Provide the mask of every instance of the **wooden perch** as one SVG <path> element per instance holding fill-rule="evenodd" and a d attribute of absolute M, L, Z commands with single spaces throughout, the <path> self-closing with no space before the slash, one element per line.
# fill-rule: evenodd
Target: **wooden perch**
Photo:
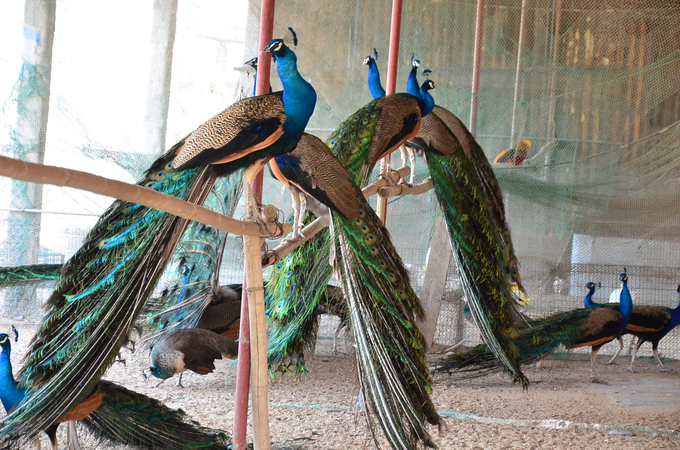
<path fill-rule="evenodd" d="M 74 170 L 33 163 L 6 157 L 0 155 L 0 175 L 24 181 L 42 184 L 50 184 L 58 186 L 66 186 L 87 191 L 160 210 L 189 220 L 196 221 L 226 232 L 237 235 L 276 237 L 290 232 L 292 228 L 290 224 L 278 224 L 270 229 L 262 229 L 258 223 L 241 221 L 217 213 L 199 205 L 193 204 L 172 196 L 158 192 L 148 188 Z"/>
<path fill-rule="evenodd" d="M 378 191 L 378 195 L 382 198 L 387 198 L 400 195 L 418 195 L 426 192 L 433 188 L 432 181 L 428 179 L 420 184 L 414 185 L 400 184 L 388 185 L 381 187 Z"/>
<path fill-rule="evenodd" d="M 262 266 L 266 267 L 273 264 L 287 255 L 300 245 L 309 240 L 320 231 L 327 226 L 319 217 L 300 231 L 305 238 L 296 241 L 284 240 L 275 248 L 266 252 L 262 257 Z M 363 194 L 367 198 L 379 192 L 383 189 L 392 187 L 402 178 L 407 177 L 410 173 L 410 168 L 405 166 L 387 173 L 386 178 L 381 178 L 362 189 Z M 402 185 L 400 189 L 401 195 L 414 195 L 426 192 L 434 186 L 429 179 L 427 181 L 414 186 Z M 391 196 L 387 194 L 384 198 Z"/>

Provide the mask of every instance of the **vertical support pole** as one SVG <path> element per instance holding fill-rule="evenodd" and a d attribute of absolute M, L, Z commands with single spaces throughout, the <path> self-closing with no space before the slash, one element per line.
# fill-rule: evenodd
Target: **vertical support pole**
<path fill-rule="evenodd" d="M 260 252 L 261 245 L 259 237 L 244 237 L 244 247 L 246 272 L 244 276 L 241 311 L 239 348 L 235 402 L 233 450 L 245 450 L 246 445 L 249 382 L 253 365 L 253 394 L 254 442 L 256 450 L 269 450 L 270 444 L 268 422 L 267 391 L 266 330 L 264 324 L 259 324 L 258 319 L 264 320 L 264 297 Z M 262 0 L 258 51 L 263 49 L 272 38 L 275 6 L 275 0 Z M 271 55 L 268 53 L 259 55 L 256 96 L 268 92 L 270 83 Z M 261 201 L 262 196 L 263 174 L 261 171 L 256 177 L 251 188 L 256 197 Z M 252 340 L 256 346 L 264 344 L 264 353 L 255 348 L 251 359 L 251 328 L 253 332 Z M 255 268 L 249 273 L 253 264 L 260 265 L 259 271 Z M 264 388 L 261 382 L 262 374 L 265 381 Z M 250 252 L 257 252 L 252 257 L 248 256 Z M 251 325 L 251 313 L 254 317 Z M 249 292 L 255 294 L 250 298 Z M 249 308 L 249 303 L 254 306 Z"/>
<path fill-rule="evenodd" d="M 178 0 L 153 0 L 153 13 L 151 35 L 152 48 L 156 57 L 152 58 L 147 87 L 147 97 L 144 121 L 146 125 L 146 140 L 145 151 L 151 154 L 161 155 L 165 150 L 171 81 L 173 50 L 176 32 L 176 24 Z"/>
<path fill-rule="evenodd" d="M 480 70 L 481 65 L 483 34 L 485 0 L 477 0 L 476 24 L 474 50 L 473 67 L 472 92 L 471 107 L 470 115 L 469 130 L 473 136 L 476 136 L 477 115 L 479 98 Z"/>
<path fill-rule="evenodd" d="M 556 69 L 559 52 L 559 37 L 561 25 L 562 5 L 564 0 L 557 0 L 555 16 L 554 34 L 552 68 L 550 86 L 550 97 L 548 123 L 547 137 L 548 141 L 554 139 L 554 132 L 555 100 L 556 78 Z"/>
<path fill-rule="evenodd" d="M 56 2 L 45 0 L 26 0 L 24 4 L 23 47 L 21 72 L 12 92 L 12 101 L 16 105 L 17 117 L 12 136 L 13 157 L 31 162 L 43 164 L 44 160 L 51 85 L 51 69 L 56 10 Z M 23 265 L 39 263 L 41 216 L 40 212 L 9 212 L 5 264 L 10 265 Z M 10 197 L 10 207 L 20 210 L 42 210 L 43 185 L 12 180 L 10 192 L 4 194 Z M 20 288 L 15 294 L 23 303 L 15 306 L 29 310 L 39 310 L 39 305 L 33 304 L 35 297 L 35 287 L 26 286 Z"/>
<path fill-rule="evenodd" d="M 402 8 L 402 0 L 393 0 L 390 42 L 387 81 L 386 95 L 390 95 L 396 92 L 397 71 L 399 59 L 399 50 Z M 387 199 L 378 196 L 376 212 L 384 224 L 386 221 L 387 207 Z M 390 163 L 391 156 L 387 155 L 381 162 L 381 172 L 385 172 Z"/>
<path fill-rule="evenodd" d="M 519 98 L 519 86 L 521 67 L 521 62 L 524 44 L 525 24 L 528 0 L 522 0 L 520 21 L 520 25 L 518 47 L 516 70 L 515 88 L 514 93 L 512 118 L 511 127 L 511 137 L 509 145 L 511 149 L 516 139 L 517 129 L 516 131 L 517 109 Z"/>

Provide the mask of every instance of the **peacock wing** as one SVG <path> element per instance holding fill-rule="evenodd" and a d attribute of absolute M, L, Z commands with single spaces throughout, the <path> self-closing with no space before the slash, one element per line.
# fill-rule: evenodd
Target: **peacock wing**
<path fill-rule="evenodd" d="M 225 163 L 233 161 L 270 145 L 278 139 L 283 133 L 282 127 L 286 120 L 282 98 L 282 92 L 276 92 L 242 100 L 232 105 L 197 128 L 192 134 L 188 136 L 184 145 L 178 151 L 173 163 L 177 169 L 185 169 L 215 163 Z"/>

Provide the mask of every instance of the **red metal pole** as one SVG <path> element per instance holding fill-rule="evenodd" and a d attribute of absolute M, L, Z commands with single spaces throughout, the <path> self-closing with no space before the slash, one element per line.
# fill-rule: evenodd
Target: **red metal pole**
<path fill-rule="evenodd" d="M 398 67 L 399 57 L 400 31 L 401 27 L 402 5 L 402 0 L 393 0 L 389 54 L 386 95 L 390 95 L 396 92 L 397 71 Z M 386 221 L 387 205 L 387 199 L 379 197 L 377 201 L 377 213 L 384 225 Z M 385 171 L 387 166 L 390 164 L 391 156 L 387 155 L 381 162 L 381 173 Z"/>
<path fill-rule="evenodd" d="M 484 12 L 485 0 L 477 0 L 476 24 L 473 66 L 472 93 L 471 107 L 469 129 L 472 135 L 476 137 L 476 131 L 477 115 L 479 99 L 480 72 L 482 52 L 483 33 L 484 21 Z"/>
<path fill-rule="evenodd" d="M 244 275 L 241 309 L 239 346 L 235 402 L 233 445 L 233 450 L 245 450 L 246 446 L 249 386 L 251 357 L 250 359 L 250 333 L 248 299 L 246 279 Z M 261 19 L 258 49 L 263 49 L 272 38 L 275 6 L 275 0 L 261 0 Z M 271 63 L 271 55 L 267 53 L 259 54 L 256 96 L 269 92 Z M 263 172 L 259 172 L 251 187 L 259 201 L 262 197 Z"/>

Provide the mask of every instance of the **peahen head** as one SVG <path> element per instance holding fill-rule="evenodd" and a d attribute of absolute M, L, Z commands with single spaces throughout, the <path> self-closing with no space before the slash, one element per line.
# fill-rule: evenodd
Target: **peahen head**
<path fill-rule="evenodd" d="M 175 374 L 173 370 L 162 369 L 162 368 L 155 365 L 148 367 L 148 369 L 144 371 L 145 378 L 150 374 L 160 379 L 166 379 L 171 377 Z"/>

